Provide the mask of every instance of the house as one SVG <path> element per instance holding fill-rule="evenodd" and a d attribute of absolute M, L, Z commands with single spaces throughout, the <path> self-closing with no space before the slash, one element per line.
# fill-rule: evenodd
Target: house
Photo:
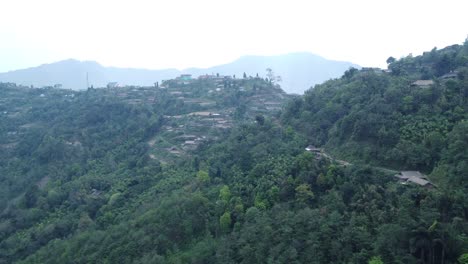
<path fill-rule="evenodd" d="M 190 74 L 181 74 L 178 78 L 179 80 L 186 81 L 190 81 L 192 79 L 192 75 Z"/>
<path fill-rule="evenodd" d="M 176 138 L 187 140 L 191 141 L 189 140 L 196 140 L 198 137 L 195 135 L 183 135 L 176 137 Z"/>
<path fill-rule="evenodd" d="M 53 87 L 56 89 L 62 89 L 63 85 L 62 87 L 62 84 L 55 84 Z"/>
<path fill-rule="evenodd" d="M 186 140 L 184 143 L 184 145 L 196 145 L 197 144 L 196 141 L 192 140 Z"/>
<path fill-rule="evenodd" d="M 312 145 L 310 145 L 306 147 L 305 150 L 310 152 L 317 153 L 321 153 L 322 151 L 322 149 L 320 148 L 318 148 Z"/>
<path fill-rule="evenodd" d="M 361 72 L 367 72 L 382 73 L 383 71 L 383 70 L 379 68 L 369 67 L 362 67 L 361 70 Z"/>
<path fill-rule="evenodd" d="M 190 74 L 181 74 L 180 76 L 175 78 L 176 84 L 182 84 L 186 85 L 190 83 L 192 80 L 192 75 Z"/>
<path fill-rule="evenodd" d="M 216 77 L 215 75 L 211 75 L 205 74 L 206 75 L 201 75 L 197 78 L 200 80 L 212 79 Z"/>
<path fill-rule="evenodd" d="M 411 82 L 411 87 L 414 87 L 427 88 L 435 83 L 434 82 L 433 80 L 418 80 L 416 81 L 412 83 Z"/>
<path fill-rule="evenodd" d="M 402 171 L 394 176 L 397 177 L 400 183 L 405 185 L 410 183 L 418 185 L 423 187 L 430 188 L 434 187 L 434 183 L 433 185 L 426 176 L 418 171 Z"/>
<path fill-rule="evenodd" d="M 455 72 L 451 72 L 441 76 L 440 79 L 445 79 L 443 80 L 450 79 L 456 79 L 458 76 L 458 72 L 454 71 Z"/>

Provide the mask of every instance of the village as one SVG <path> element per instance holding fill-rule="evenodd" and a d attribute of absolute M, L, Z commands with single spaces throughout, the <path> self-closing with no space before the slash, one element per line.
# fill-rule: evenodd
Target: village
<path fill-rule="evenodd" d="M 65 89 L 58 85 L 40 88 L 22 87 L 12 83 L 3 85 L 11 89 L 12 93 L 8 98 L 15 98 L 14 89 L 26 89 L 31 96 L 28 100 L 33 100 L 33 104 L 40 104 L 46 100 L 55 100 L 72 102 L 82 95 L 98 93 L 106 100 L 111 100 L 131 105 L 145 106 L 151 108 L 160 104 L 168 104 L 162 117 L 163 123 L 161 129 L 147 143 L 150 148 L 150 157 L 164 163 L 172 162 L 179 157 L 188 155 L 202 144 L 217 139 L 238 120 L 253 120 L 256 115 L 272 116 L 280 110 L 282 106 L 290 96 L 285 93 L 277 86 L 257 77 L 245 76 L 241 78 L 216 74 L 206 74 L 193 78 L 188 74 L 183 74 L 176 78 L 156 83 L 147 87 L 122 85 L 116 82 L 111 82 L 104 88 L 96 88 L 90 87 L 87 91 L 81 92 Z M 30 109 L 23 107 L 21 102 L 26 98 L 17 98 L 15 105 L 0 98 L 0 117 L 8 119 L 9 128 L 4 128 L 6 136 L 0 146 L 3 151 L 14 148 L 19 137 L 27 130 L 41 127 L 40 123 L 32 121 L 26 121 L 22 118 Z M 70 146 L 77 146 L 72 139 Z M 11 90 L 7 89 L 3 93 L 7 93 Z"/>
<path fill-rule="evenodd" d="M 256 115 L 271 116 L 280 111 L 282 106 L 291 96 L 285 93 L 277 86 L 270 84 L 260 77 L 244 76 L 239 78 L 217 74 L 207 74 L 201 75 L 196 78 L 189 74 L 182 74 L 174 79 L 166 80 L 147 87 L 122 85 L 117 82 L 111 82 L 103 89 L 105 97 L 120 101 L 130 105 L 145 105 L 149 106 L 170 100 L 173 107 L 170 114 L 164 114 L 164 124 L 161 131 L 147 142 L 151 150 L 149 156 L 163 163 L 170 162 L 179 157 L 188 155 L 202 144 L 218 139 L 224 130 L 231 128 L 236 121 L 236 116 L 242 115 L 253 120 Z M 72 101 L 77 92 L 71 90 L 63 89 L 60 84 L 41 88 L 31 89 L 31 93 L 37 94 L 36 100 L 45 100 L 62 96 L 65 100 Z M 435 187 L 426 176 L 417 171 L 403 171 L 395 176 L 401 184 L 414 184 L 426 187 Z M 2 149 L 7 150 L 15 146 L 16 138 L 27 130 L 41 125 L 37 123 L 29 122 L 10 129 L 6 132 L 8 141 L 1 144 Z M 457 77 L 457 72 L 451 72 L 442 76 L 437 80 L 417 80 L 410 83 L 408 87 L 428 88 L 440 81 L 446 81 Z M 3 106 L 0 116 L 14 118 L 29 110 L 20 106 L 10 107 L 4 106 L 3 99 L 0 99 L 0 106 Z M 323 158 L 331 160 L 342 166 L 349 166 L 349 162 L 332 158 L 324 150 L 309 145 L 306 150 L 315 153 L 317 158 Z M 362 68 L 361 74 L 386 74 L 390 71 L 377 68 Z M 17 86 L 11 83 L 3 85 L 11 88 Z M 101 90 L 90 87 L 87 92 Z"/>
<path fill-rule="evenodd" d="M 163 116 L 164 124 L 161 130 L 147 142 L 150 149 L 150 157 L 163 163 L 168 163 L 182 156 L 186 156 L 203 144 L 217 139 L 238 120 L 246 118 L 253 120 L 256 115 L 272 116 L 280 110 L 282 106 L 291 96 L 286 94 L 278 87 L 258 77 L 245 76 L 241 78 L 216 74 L 205 74 L 194 78 L 189 74 L 183 74 L 176 78 L 156 83 L 151 87 L 122 86 L 116 82 L 108 83 L 107 88 L 109 97 L 117 98 L 122 101 L 129 104 L 145 104 L 150 106 L 165 101 L 170 101 L 173 109 Z"/>
<path fill-rule="evenodd" d="M 191 75 L 183 74 L 175 79 L 163 81 L 160 86 L 157 82 L 154 87 L 165 94 L 172 96 L 180 107 L 176 114 L 164 116 L 165 124 L 159 134 L 148 143 L 152 149 L 151 158 L 158 159 L 164 163 L 180 156 L 190 155 L 191 151 L 196 150 L 201 144 L 216 140 L 222 135 L 224 130 L 231 128 L 240 115 L 253 119 L 258 113 L 269 117 L 281 109 L 281 105 L 289 98 L 282 90 L 265 86 L 263 79 L 249 78 L 237 79 L 233 76 L 211 75 L 202 75 L 195 79 Z"/>

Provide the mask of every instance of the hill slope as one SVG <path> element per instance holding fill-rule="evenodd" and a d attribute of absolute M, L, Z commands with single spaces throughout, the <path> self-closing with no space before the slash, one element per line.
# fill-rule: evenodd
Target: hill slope
<path fill-rule="evenodd" d="M 466 130 L 466 121 L 468 117 L 468 41 L 463 45 L 455 45 L 437 51 L 433 50 L 417 57 L 407 57 L 389 64 L 390 73 L 379 70 L 349 70 L 339 79 L 328 81 L 306 92 L 304 98 L 298 98 L 289 105 L 283 116 L 283 121 L 293 126 L 307 135 L 311 143 L 325 147 L 343 158 L 399 169 L 416 169 L 431 172 L 446 159 L 451 140 Z M 458 174 L 466 165 L 459 164 Z"/>
<path fill-rule="evenodd" d="M 204 69 L 191 68 L 181 71 L 173 69 L 158 70 L 130 69 L 110 67 L 104 67 L 95 62 L 87 61 L 67 60 L 31 68 L 4 73 L 0 73 L 0 81 L 7 82 L 12 82 L 29 86 L 33 85 L 37 87 L 50 86 L 57 84 L 62 84 L 64 88 L 71 88 L 77 90 L 86 88 L 86 77 L 88 73 L 89 85 L 96 87 L 104 87 L 110 82 L 116 82 L 126 85 L 137 85 L 146 86 L 153 85 L 155 82 L 174 78 L 182 73 L 187 73 L 197 75 L 216 73 L 224 75 L 235 75 L 242 78 L 244 72 L 248 75 L 254 76 L 258 74 L 264 77 L 266 68 L 271 68 L 284 79 L 281 84 L 284 90 L 289 93 L 301 93 L 313 85 L 317 84 L 329 79 L 338 77 L 351 66 L 357 66 L 347 62 L 331 61 L 309 53 L 295 53 L 280 56 L 245 56 L 231 63 Z"/>
<path fill-rule="evenodd" d="M 468 43 L 415 58 L 410 57 L 390 63 L 394 72 L 348 70 L 342 78 L 319 85 L 302 96 L 287 96 L 276 86 L 260 78 L 237 79 L 218 77 L 196 80 L 170 80 L 163 83 L 162 87 L 93 89 L 77 92 L 59 89 L 26 89 L 7 84 L 0 85 L 0 257 L 0 263 L 324 263 L 456 263 L 468 257 L 467 111 Z M 392 167 L 416 166 L 427 172 L 435 187 L 399 183 L 391 172 L 372 165 L 385 164 Z M 354 164 L 339 163 L 304 149 L 310 143 L 325 146 L 333 155 L 351 158 Z M 434 78 L 434 84 L 422 86 L 410 84 L 424 76 Z M 292 97 L 292 102 L 282 109 L 281 103 Z M 446 76 L 452 70 L 457 70 L 458 74 Z"/>

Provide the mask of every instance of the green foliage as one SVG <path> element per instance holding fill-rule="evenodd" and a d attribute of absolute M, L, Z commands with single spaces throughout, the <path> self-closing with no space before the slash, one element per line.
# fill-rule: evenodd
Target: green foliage
<path fill-rule="evenodd" d="M 458 262 L 461 264 L 468 264 L 468 253 L 464 253 L 466 254 L 462 254 L 458 259 Z"/>
<path fill-rule="evenodd" d="M 230 186 L 225 185 L 220 189 L 219 198 L 222 200 L 226 202 L 230 202 L 229 201 L 231 197 L 231 193 L 229 187 Z"/>
<path fill-rule="evenodd" d="M 390 64 L 395 62 L 396 60 L 394 57 L 390 56 L 386 61 L 387 64 Z"/>
<path fill-rule="evenodd" d="M 279 116 L 258 103 L 286 97 L 276 86 L 259 78 L 204 80 L 196 80 L 187 84 L 172 80 L 164 82 L 162 89 L 144 88 L 94 89 L 80 92 L 61 90 L 39 90 L 1 85 L 0 149 L 0 263 L 443 263 L 465 263 L 467 243 L 467 213 L 468 130 L 466 101 L 468 76 L 463 68 L 468 50 L 466 44 L 389 62 L 390 73 L 350 69 L 340 78 L 317 86 L 301 97 L 294 97 Z M 425 170 L 438 186 L 432 190 L 397 183 L 390 172 L 380 166 L 396 169 L 411 168 Z M 353 164 L 345 165 L 303 150 L 309 144 L 325 146 L 327 154 L 351 160 Z M 225 109 L 224 120 L 231 122 L 229 128 L 216 128 L 215 116 L 203 118 L 191 113 L 205 111 L 217 112 Z M 434 86 L 419 89 L 408 85 L 424 75 L 436 80 Z M 456 79 L 437 79 L 439 74 L 452 69 L 459 70 Z M 190 140 L 198 136 L 196 149 Z M 157 103 L 145 101 L 154 97 Z M 202 98 L 202 104 L 191 103 Z M 213 94 L 218 85 L 223 89 Z"/>
<path fill-rule="evenodd" d="M 220 228 L 225 232 L 226 232 L 230 229 L 231 223 L 232 225 L 231 214 L 229 212 L 225 212 L 220 218 L 219 220 Z"/>
<path fill-rule="evenodd" d="M 314 198 L 314 195 L 309 184 L 301 184 L 295 189 L 296 193 L 296 198 L 299 202 L 306 203 L 310 201 Z"/>
<path fill-rule="evenodd" d="M 208 172 L 201 170 L 199 171 L 198 171 L 196 176 L 198 181 L 201 183 L 206 183 L 210 181 L 210 178 Z"/>
<path fill-rule="evenodd" d="M 378 257 L 372 257 L 368 262 L 368 264 L 384 264 L 384 262 L 382 261 L 380 256 L 376 256 Z"/>
<path fill-rule="evenodd" d="M 323 83 L 306 92 L 303 98 L 292 101 L 282 115 L 282 120 L 307 135 L 311 144 L 323 146 L 338 157 L 349 160 L 361 161 L 385 167 L 404 169 L 422 170 L 428 173 L 434 170 L 443 159 L 443 150 L 448 147 L 446 139 L 450 138 L 450 132 L 467 118 L 467 95 L 468 83 L 458 77 L 465 67 L 457 61 L 457 57 L 468 55 L 465 46 L 455 45 L 439 51 L 432 51 L 421 56 L 404 58 L 398 61 L 391 60 L 389 68 L 401 67 L 401 74 L 364 70 L 345 73 L 342 78 Z M 425 73 L 435 80 L 433 85 L 425 87 L 411 85 L 414 81 L 424 78 Z M 459 72 L 448 79 L 437 76 L 454 69 Z M 428 73 L 424 71 L 433 66 L 436 71 Z"/>

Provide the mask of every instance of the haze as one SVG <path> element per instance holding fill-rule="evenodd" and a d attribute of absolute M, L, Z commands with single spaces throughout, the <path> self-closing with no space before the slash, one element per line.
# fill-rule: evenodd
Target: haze
<path fill-rule="evenodd" d="M 229 62 L 243 55 L 273 55 L 301 51 L 311 52 L 329 59 L 349 61 L 364 66 L 385 67 L 385 61 L 389 56 L 400 57 L 411 53 L 415 55 L 435 47 L 441 48 L 454 43 L 462 43 L 467 36 L 468 17 L 466 13 L 468 5 L 466 1 L 265 1 L 222 1 L 218 0 L 184 1 L 180 0 L 166 1 L 91 1 L 53 1 L 2 0 L 0 22 L 0 72 L 8 71 L 71 58 L 97 61 L 107 66 L 147 68 L 154 69 L 169 68 L 206 67 Z"/>

